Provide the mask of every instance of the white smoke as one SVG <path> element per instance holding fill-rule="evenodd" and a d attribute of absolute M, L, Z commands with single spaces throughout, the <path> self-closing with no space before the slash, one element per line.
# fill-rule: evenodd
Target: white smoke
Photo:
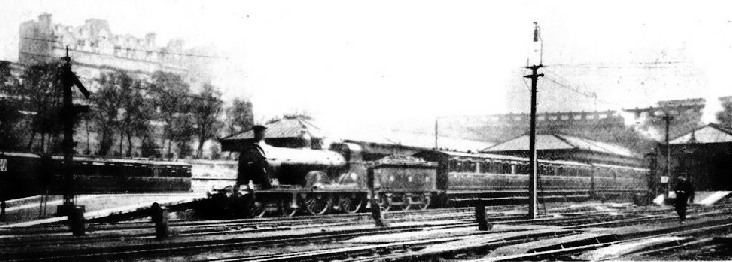
<path fill-rule="evenodd" d="M 717 113 L 723 111 L 724 109 L 721 101 L 718 97 L 709 95 L 705 99 L 705 103 L 704 107 L 702 111 L 701 122 L 705 124 L 713 123 L 717 123 Z"/>
<path fill-rule="evenodd" d="M 661 132 L 661 131 L 649 126 L 644 125 L 649 117 L 653 117 L 652 115 L 648 115 L 642 114 L 636 118 L 635 113 L 631 112 L 626 112 L 622 110 L 617 110 L 622 118 L 623 116 L 625 126 L 631 128 L 635 131 L 647 138 L 656 141 L 663 141 L 664 137 Z"/>

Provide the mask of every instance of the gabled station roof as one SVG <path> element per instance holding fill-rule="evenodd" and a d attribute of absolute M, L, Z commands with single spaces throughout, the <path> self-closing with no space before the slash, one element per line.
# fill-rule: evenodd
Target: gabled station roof
<path fill-rule="evenodd" d="M 669 141 L 670 144 L 690 144 L 694 143 L 698 144 L 719 143 L 725 143 L 732 142 L 732 130 L 724 128 L 716 124 L 709 124 L 707 125 L 698 127 L 687 133 L 680 136 Z"/>
<path fill-rule="evenodd" d="M 435 137 L 431 135 L 407 133 L 405 132 L 381 132 L 383 133 L 375 134 L 361 135 L 352 133 L 345 135 L 342 140 L 346 141 L 372 143 L 381 145 L 405 147 L 405 148 L 426 149 L 432 149 L 435 145 Z M 476 152 L 493 144 L 487 142 L 446 137 L 441 137 L 438 138 L 438 146 L 445 149 L 465 152 L 469 151 Z"/>
<path fill-rule="evenodd" d="M 536 135 L 536 147 L 537 151 L 548 150 L 581 150 L 627 157 L 639 157 L 631 150 L 624 147 L 607 143 L 561 134 Z M 519 151 L 529 151 L 529 135 L 524 135 L 483 150 L 480 152 Z"/>
<path fill-rule="evenodd" d="M 322 130 L 308 120 L 300 118 L 287 118 L 267 124 L 266 125 L 266 139 L 279 138 L 300 138 L 302 130 L 306 130 L 312 138 L 322 138 L 325 136 Z M 253 131 L 252 129 L 220 139 L 222 140 L 244 140 L 253 138 Z"/>

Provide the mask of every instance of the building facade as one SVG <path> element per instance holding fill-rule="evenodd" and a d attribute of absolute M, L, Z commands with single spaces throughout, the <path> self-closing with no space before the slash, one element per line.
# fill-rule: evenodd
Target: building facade
<path fill-rule="evenodd" d="M 156 33 L 149 33 L 142 37 L 137 37 L 127 34 L 118 34 L 111 31 L 107 21 L 100 19 L 87 19 L 83 25 L 77 26 L 62 25 L 54 23 L 51 14 L 45 13 L 38 16 L 37 20 L 26 21 L 20 25 L 19 58 L 19 64 L 29 65 L 44 62 L 57 62 L 62 57 L 66 56 L 67 46 L 74 65 L 74 70 L 88 87 L 94 89 L 94 84 L 88 84 L 104 73 L 114 71 L 123 71 L 137 78 L 146 79 L 156 71 L 161 71 L 178 74 L 190 83 L 199 83 L 210 82 L 210 73 L 203 69 L 211 62 L 209 57 L 192 53 L 192 49 L 185 49 L 183 40 L 173 39 L 163 46 L 158 46 Z"/>
<path fill-rule="evenodd" d="M 114 72 L 124 72 L 136 79 L 147 80 L 157 71 L 176 74 L 182 77 L 183 81 L 189 84 L 193 92 L 212 80 L 213 57 L 214 50 L 210 47 L 186 48 L 182 40 L 174 39 L 163 45 L 158 45 L 156 33 L 147 33 L 143 38 L 112 31 L 108 22 L 101 19 L 88 19 L 81 25 L 76 26 L 54 23 L 52 15 L 44 12 L 34 20 L 23 22 L 19 28 L 19 62 L 13 65 L 17 69 L 14 76 L 22 81 L 22 69 L 38 63 L 57 63 L 68 54 L 71 58 L 74 72 L 79 76 L 81 82 L 89 91 L 94 92 L 100 87 L 97 80 L 104 74 Z M 97 147 L 100 138 L 87 120 L 77 126 L 74 139 L 80 142 L 76 149 L 78 154 L 94 154 L 93 149 Z M 127 148 L 125 140 L 117 136 L 112 149 L 114 155 L 120 155 Z M 163 135 L 162 127 L 159 122 L 152 121 L 152 131 L 157 138 Z M 134 155 L 140 155 L 143 140 L 136 137 L 133 141 Z"/>

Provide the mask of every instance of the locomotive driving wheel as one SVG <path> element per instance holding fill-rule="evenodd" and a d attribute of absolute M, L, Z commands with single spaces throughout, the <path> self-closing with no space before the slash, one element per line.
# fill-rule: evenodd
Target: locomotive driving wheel
<path fill-rule="evenodd" d="M 352 193 L 350 194 L 342 194 L 338 196 L 338 204 L 343 211 L 350 214 L 359 212 L 362 206 L 363 202 L 356 194 Z"/>
<path fill-rule="evenodd" d="M 278 215 L 282 216 L 283 217 L 294 217 L 297 212 L 299 208 L 297 206 L 297 202 L 293 203 L 292 199 L 283 198 L 280 203 L 278 211 Z M 298 200 L 293 200 L 296 201 Z"/>
<path fill-rule="evenodd" d="M 310 193 L 305 196 L 305 206 L 307 211 L 311 214 L 316 215 L 320 215 L 324 214 L 330 210 L 332 206 L 332 199 L 327 194 L 323 193 Z"/>

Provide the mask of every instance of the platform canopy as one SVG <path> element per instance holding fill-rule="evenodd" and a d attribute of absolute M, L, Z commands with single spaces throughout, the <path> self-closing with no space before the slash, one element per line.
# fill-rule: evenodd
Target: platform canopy
<path fill-rule="evenodd" d="M 583 138 L 560 134 L 548 134 L 546 135 L 537 135 L 536 140 L 536 147 L 538 151 L 547 150 L 582 150 L 628 157 L 636 157 L 637 155 L 630 149 L 620 146 L 598 141 Z M 509 151 L 529 151 L 529 135 L 524 135 L 513 139 L 482 150 L 482 152 Z"/>
<path fill-rule="evenodd" d="M 536 136 L 536 148 L 540 159 L 559 160 L 614 164 L 642 165 L 642 157 L 631 149 L 621 146 L 603 142 L 562 134 L 554 134 L 545 134 Z M 529 153 L 529 135 L 524 135 L 482 150 L 481 152 L 511 155 L 524 157 L 528 157 Z"/>
<path fill-rule="evenodd" d="M 698 127 L 689 132 L 671 140 L 669 143 L 673 145 L 674 144 L 680 145 L 681 144 L 699 144 L 722 143 L 727 143 L 732 142 L 732 130 L 724 128 L 716 124 L 710 124 Z"/>

